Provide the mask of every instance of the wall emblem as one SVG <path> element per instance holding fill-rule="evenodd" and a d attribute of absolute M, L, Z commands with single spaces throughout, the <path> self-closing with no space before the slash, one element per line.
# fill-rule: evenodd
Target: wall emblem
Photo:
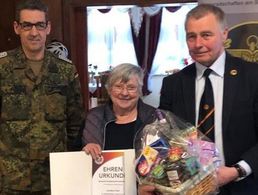
<path fill-rule="evenodd" d="M 234 56 L 239 57 L 247 61 L 252 62 L 258 62 L 258 21 L 255 21 L 251 22 L 241 23 L 229 29 L 228 39 L 225 42 L 225 47 L 228 52 Z"/>

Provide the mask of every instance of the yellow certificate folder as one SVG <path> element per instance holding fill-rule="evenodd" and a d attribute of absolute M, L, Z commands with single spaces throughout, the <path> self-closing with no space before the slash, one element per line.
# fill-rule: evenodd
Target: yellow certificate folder
<path fill-rule="evenodd" d="M 84 151 L 76 152 L 60 152 L 50 153 L 50 166 L 51 188 L 51 195 L 90 195 L 137 195 L 135 169 L 135 149 L 130 149 L 128 150 L 107 150 L 102 152 L 102 156 L 96 161 L 93 160 L 90 155 L 87 155 Z"/>

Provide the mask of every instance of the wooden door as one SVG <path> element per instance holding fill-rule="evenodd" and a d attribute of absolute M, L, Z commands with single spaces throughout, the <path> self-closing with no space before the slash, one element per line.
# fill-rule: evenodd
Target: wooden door
<path fill-rule="evenodd" d="M 15 19 L 15 8 L 19 0 L 3 0 L 1 1 L 0 12 L 0 52 L 10 50 L 15 48 L 20 45 L 20 41 L 18 36 L 15 33 L 13 29 L 13 22 Z M 49 9 L 49 18 L 51 22 L 52 26 L 52 29 L 50 34 L 48 37 L 48 41 L 55 39 L 60 41 L 63 42 L 63 35 L 62 4 L 62 0 L 42 0 L 48 5 Z"/>
<path fill-rule="evenodd" d="M 17 0 L 9 0 L 7 1 L 1 1 L 0 12 L 0 52 L 12 49 L 16 47 L 19 43 L 19 39 L 17 35 L 14 32 L 13 27 L 13 23 L 15 16 L 15 4 Z"/>

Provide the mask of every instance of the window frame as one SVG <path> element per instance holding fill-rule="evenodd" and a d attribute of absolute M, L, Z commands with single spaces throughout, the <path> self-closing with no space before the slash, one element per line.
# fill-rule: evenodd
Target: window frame
<path fill-rule="evenodd" d="M 86 8 L 87 6 L 116 5 L 131 5 L 133 4 L 141 6 L 150 6 L 155 4 L 178 3 L 197 2 L 197 0 L 125 0 L 121 2 L 120 0 L 63 0 L 63 25 L 64 35 L 63 39 L 65 44 L 70 52 L 70 58 L 76 66 L 79 73 L 85 109 L 88 110 L 89 108 L 89 90 L 88 86 L 87 51 L 87 25 Z"/>

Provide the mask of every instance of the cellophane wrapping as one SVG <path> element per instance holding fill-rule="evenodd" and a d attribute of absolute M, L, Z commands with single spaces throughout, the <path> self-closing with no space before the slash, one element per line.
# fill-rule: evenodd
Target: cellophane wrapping
<path fill-rule="evenodd" d="M 219 154 L 214 144 L 194 126 L 184 121 L 168 111 L 157 110 L 156 114 L 158 119 L 154 122 L 145 126 L 142 132 L 136 136 L 135 142 L 136 152 L 136 164 L 135 169 L 138 181 L 141 184 L 147 184 L 154 185 L 158 191 L 163 194 L 178 195 L 192 195 L 196 194 L 200 195 L 207 194 L 216 194 L 218 191 L 216 176 L 216 169 L 220 163 Z"/>

